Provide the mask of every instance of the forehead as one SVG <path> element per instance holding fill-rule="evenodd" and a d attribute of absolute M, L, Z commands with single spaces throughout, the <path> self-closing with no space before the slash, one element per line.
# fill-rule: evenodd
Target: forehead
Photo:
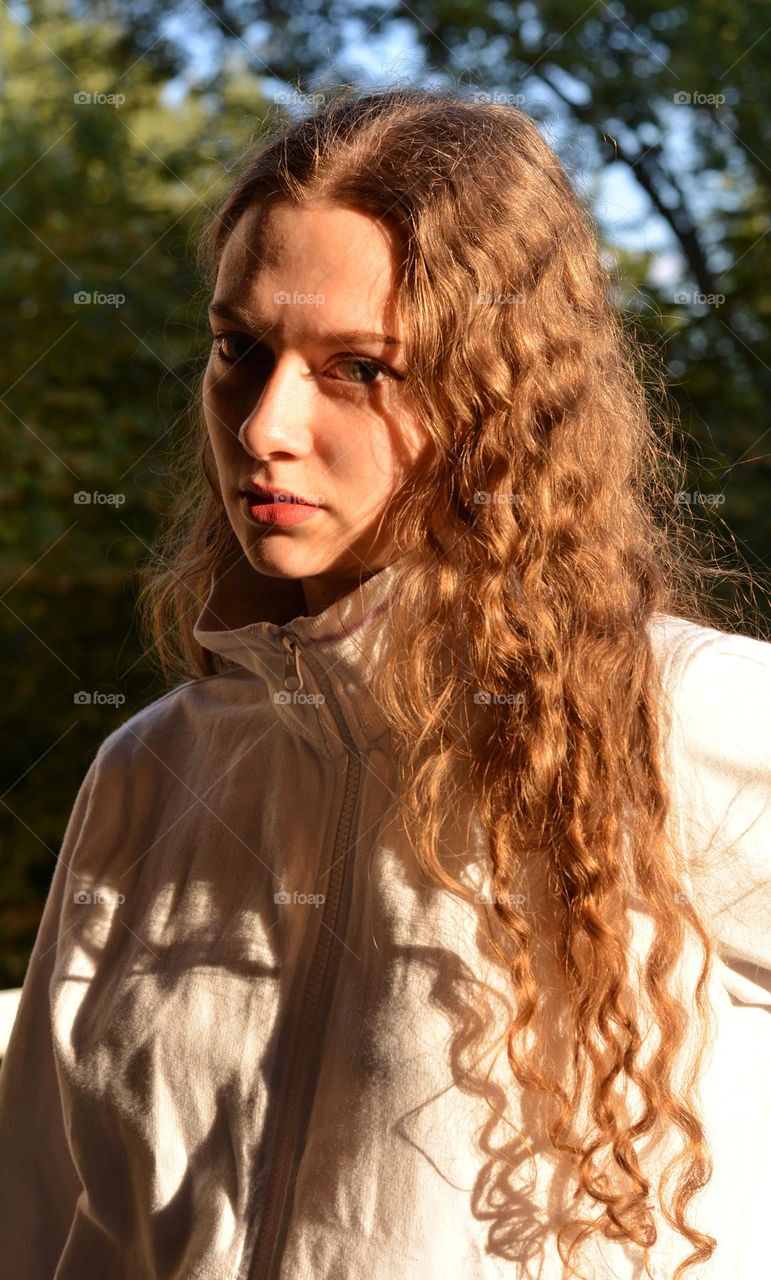
<path fill-rule="evenodd" d="M 352 307 L 362 320 L 383 319 L 394 304 L 399 252 L 394 230 L 367 213 L 339 206 L 315 205 L 297 208 L 278 203 L 264 210 L 258 206 L 245 210 L 233 229 L 224 248 L 218 272 L 215 297 L 227 296 L 248 307 L 251 301 L 263 311 L 275 291 L 321 296 L 320 310 L 344 307 L 348 321 Z"/>
<path fill-rule="evenodd" d="M 248 279 L 264 267 L 275 268 L 279 261 L 275 236 L 270 227 L 270 210 L 255 206 L 246 210 L 239 218 L 232 229 L 225 244 L 219 267 L 218 278 L 226 274 Z"/>

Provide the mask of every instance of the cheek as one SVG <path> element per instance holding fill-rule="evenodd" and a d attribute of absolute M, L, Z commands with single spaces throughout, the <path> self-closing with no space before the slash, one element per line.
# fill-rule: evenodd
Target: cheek
<path fill-rule="evenodd" d="M 401 448 L 403 455 L 409 462 L 413 462 L 427 451 L 431 444 L 430 436 L 425 429 L 413 418 L 407 418 L 401 434 Z"/>
<path fill-rule="evenodd" d="M 336 471 L 340 474 L 353 477 L 366 475 L 370 482 L 380 470 L 388 466 L 389 444 L 381 422 L 373 415 L 363 414 L 359 417 L 351 416 L 350 420 L 345 422 L 342 430 L 337 426 L 326 437 L 333 457 Z"/>
<path fill-rule="evenodd" d="M 223 382 L 212 377 L 207 369 L 202 385 L 201 397 L 204 420 L 218 469 L 220 473 L 237 462 L 244 449 L 238 438 L 238 430 L 246 415 L 230 387 L 225 391 Z"/>
<path fill-rule="evenodd" d="M 204 420 L 217 473 L 222 484 L 238 460 L 238 453 L 241 448 L 237 436 L 238 424 L 233 425 L 233 411 L 232 398 L 219 395 L 211 384 L 207 374 L 202 385 L 202 406 Z"/>
<path fill-rule="evenodd" d="M 204 417 L 210 434 L 214 434 L 218 427 L 221 409 L 217 402 L 216 385 L 211 370 L 211 363 L 206 368 L 201 388 L 201 398 Z"/>
<path fill-rule="evenodd" d="M 327 432 L 320 432 L 317 438 L 317 454 L 333 476 L 335 484 L 358 493 L 368 508 L 386 498 L 403 477 L 419 447 L 409 430 L 401 429 L 390 416 L 364 414 L 358 421 L 352 419 L 345 423 L 345 430 L 336 427 Z"/>
<path fill-rule="evenodd" d="M 424 447 L 426 440 L 425 434 L 416 421 L 407 411 L 387 415 L 378 421 L 372 433 L 370 447 L 373 458 L 379 470 L 393 483 L 401 481 L 409 471 Z"/>

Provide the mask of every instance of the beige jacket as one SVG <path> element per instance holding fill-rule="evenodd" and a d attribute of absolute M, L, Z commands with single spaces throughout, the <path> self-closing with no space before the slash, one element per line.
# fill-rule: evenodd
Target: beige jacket
<path fill-rule="evenodd" d="M 394 762 L 367 684 L 387 634 L 387 598 L 397 565 L 391 565 L 317 616 L 303 617 L 299 585 L 267 580 L 263 621 L 242 626 L 234 577 L 214 583 L 196 629 L 197 641 L 234 662 L 224 673 L 182 684 L 128 719 L 104 740 L 82 783 L 68 824 L 0 1078 L 0 1236 L 5 1280 L 560 1280 L 552 1167 L 534 1132 L 536 1180 L 529 1187 L 508 1119 L 527 1133 L 531 1114 L 509 1072 L 503 1044 L 483 1057 L 473 1047 L 482 1009 L 492 1011 L 500 1034 L 510 1013 L 507 981 L 485 946 L 481 915 L 489 882 L 481 833 L 459 815 L 453 870 L 479 897 L 473 905 L 428 884 L 416 870 L 397 819 Z M 711 1264 L 687 1275 L 709 1280 L 757 1280 L 767 1273 L 771 1164 L 771 644 L 660 616 L 651 629 L 675 712 L 669 752 L 679 833 L 695 849 L 718 827 L 723 858 L 690 885 L 720 948 L 709 984 L 718 1033 L 701 1095 L 717 1172 L 690 1219 L 720 1241 Z M 596 1280 L 643 1280 L 637 1253 L 606 1240 L 588 1253 Z M 668 1280 L 689 1249 L 682 1237 L 662 1235 L 653 1255 L 655 1280 Z M 644 914 L 630 908 L 642 939 Z"/>

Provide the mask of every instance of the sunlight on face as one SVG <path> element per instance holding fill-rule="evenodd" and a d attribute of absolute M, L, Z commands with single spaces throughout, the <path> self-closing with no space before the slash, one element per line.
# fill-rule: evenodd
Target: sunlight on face
<path fill-rule="evenodd" d="M 204 411 L 227 515 L 246 556 L 256 570 L 271 576 L 301 579 L 310 613 L 318 612 L 392 559 L 380 525 L 391 496 L 427 442 L 410 413 L 402 382 L 405 370 L 395 306 L 398 248 L 392 233 L 372 216 L 343 207 L 315 205 L 299 209 L 275 204 L 260 229 L 258 209 L 247 209 L 231 233 L 221 261 L 210 311 L 214 339 L 203 387 Z M 279 489 L 322 504 L 295 524 L 257 523 L 242 490 L 249 484 Z M 281 504 L 282 518 L 293 504 L 289 500 Z"/>

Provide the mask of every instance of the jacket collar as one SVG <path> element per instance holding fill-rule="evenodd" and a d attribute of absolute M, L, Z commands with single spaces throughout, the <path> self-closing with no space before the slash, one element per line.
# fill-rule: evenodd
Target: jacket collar
<path fill-rule="evenodd" d="M 240 548 L 212 573 L 209 593 L 193 629 L 194 639 L 205 648 L 260 676 L 266 682 L 272 703 L 280 719 L 331 754 L 346 750 L 339 724 L 328 702 L 317 697 L 326 676 L 343 714 L 351 738 L 362 750 L 385 732 L 386 726 L 368 687 L 372 671 L 380 661 L 387 638 L 388 609 L 400 568 L 411 556 L 402 556 L 379 570 L 346 595 L 316 615 L 306 616 L 301 581 L 271 577 L 255 571 Z M 299 650 L 299 670 L 305 683 L 302 690 L 288 694 L 283 681 L 292 667 L 281 635 L 295 639 Z"/>

